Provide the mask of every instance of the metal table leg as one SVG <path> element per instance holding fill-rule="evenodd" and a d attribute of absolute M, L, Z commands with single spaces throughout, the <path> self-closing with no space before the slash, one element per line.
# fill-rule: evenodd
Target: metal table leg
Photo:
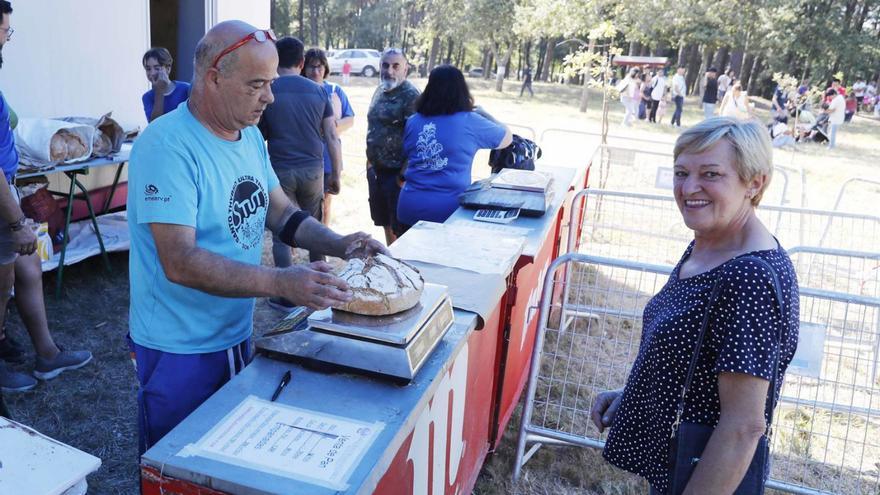
<path fill-rule="evenodd" d="M 120 162 L 117 166 L 114 179 L 109 193 L 103 207 L 101 214 L 105 214 L 108 212 L 115 194 L 116 189 L 118 185 L 122 170 L 126 162 Z"/>
<path fill-rule="evenodd" d="M 70 184 L 67 196 L 68 202 L 66 209 L 64 226 L 63 231 L 62 244 L 57 271 L 56 290 L 56 299 L 60 299 L 61 295 L 63 280 L 64 261 L 66 254 L 66 250 L 69 239 L 69 227 L 72 215 L 76 183 L 75 178 L 75 172 L 64 172 L 70 179 Z"/>
<path fill-rule="evenodd" d="M 82 192 L 83 198 L 87 206 L 103 260 L 105 268 L 108 272 L 112 271 L 108 256 L 105 249 L 89 194 L 86 188 L 77 179 L 78 174 L 84 175 L 88 173 L 87 169 L 64 172 L 70 180 L 70 185 L 67 194 L 68 203 L 65 214 L 65 220 L 63 234 L 62 245 L 60 253 L 56 286 L 56 298 L 60 300 L 62 291 L 64 263 L 66 255 L 66 251 L 69 240 L 69 228 L 71 221 L 74 202 L 77 198 L 75 192 L 77 187 Z M 117 170 L 117 180 L 121 171 Z"/>

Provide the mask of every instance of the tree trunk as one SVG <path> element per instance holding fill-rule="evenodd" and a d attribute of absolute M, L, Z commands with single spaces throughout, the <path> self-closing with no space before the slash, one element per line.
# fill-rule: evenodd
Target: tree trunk
<path fill-rule="evenodd" d="M 695 93 L 701 95 L 702 95 L 704 90 L 703 77 L 706 72 L 711 66 L 713 55 L 713 49 L 708 45 L 703 46 L 700 67 L 697 73 L 697 85 Z"/>
<path fill-rule="evenodd" d="M 688 89 L 688 94 L 694 94 L 694 89 L 698 81 L 701 79 L 702 75 L 700 72 L 701 60 L 701 54 L 700 45 L 694 44 L 690 46 L 688 57 L 686 84 Z"/>
<path fill-rule="evenodd" d="M 547 41 L 546 50 L 544 57 L 541 75 L 540 79 L 544 81 L 550 81 L 551 67 L 553 63 L 554 56 L 557 40 L 556 38 L 549 38 Z"/>
<path fill-rule="evenodd" d="M 458 54 L 456 60 L 456 66 L 460 67 L 463 65 L 465 52 L 464 45 L 465 44 L 460 44 Z"/>
<path fill-rule="evenodd" d="M 545 52 L 546 52 L 548 44 L 547 38 L 541 38 L 538 48 L 537 64 L 536 69 L 534 73 L 535 80 L 542 80 L 542 72 L 544 61 Z"/>
<path fill-rule="evenodd" d="M 630 41 L 627 53 L 628 56 L 635 56 L 637 53 L 638 43 L 635 41 Z"/>
<path fill-rule="evenodd" d="M 298 11 L 298 38 L 303 41 L 304 38 L 304 4 L 306 0 L 299 0 Z"/>
<path fill-rule="evenodd" d="M 755 56 L 750 75 L 750 78 L 747 92 L 750 94 L 756 94 L 756 89 L 760 79 L 760 73 L 762 69 L 762 62 L 760 56 Z"/>
<path fill-rule="evenodd" d="M 680 43 L 678 51 L 677 60 L 676 66 L 679 67 L 684 66 L 686 62 L 687 45 L 683 43 Z"/>
<path fill-rule="evenodd" d="M 446 64 L 452 64 L 453 62 L 454 46 L 454 40 L 451 36 L 448 40 L 448 47 L 446 56 L 444 62 Z"/>
<path fill-rule="evenodd" d="M 755 59 L 754 55 L 748 52 L 745 52 L 743 57 L 740 78 L 741 84 L 744 89 L 749 87 L 753 67 Z"/>
<path fill-rule="evenodd" d="M 742 71 L 744 52 L 741 50 L 736 50 L 731 53 L 729 63 L 729 69 L 734 71 L 734 72 L 738 80 L 740 78 Z"/>
<path fill-rule="evenodd" d="M 502 69 L 508 66 L 510 61 L 511 56 L 511 52 L 510 47 L 507 47 L 506 52 L 498 56 L 499 63 L 498 65 L 499 69 L 496 74 L 496 82 L 495 89 L 498 93 L 503 91 L 503 84 L 506 73 Z"/>
<path fill-rule="evenodd" d="M 317 46 L 319 42 L 319 31 L 318 27 L 319 7 L 318 0 L 309 0 L 310 34 L 309 38 L 311 46 Z"/>
<path fill-rule="evenodd" d="M 484 69 L 483 78 L 485 79 L 489 79 L 491 74 L 494 63 L 494 55 L 491 50 L 487 50 L 486 61 L 484 65 Z"/>
<path fill-rule="evenodd" d="M 579 109 L 580 113 L 586 113 L 588 105 L 590 81 L 592 79 L 590 70 L 592 65 L 592 62 L 586 69 L 584 76 L 584 80 Z M 591 55 L 595 49 L 595 39 L 590 38 L 587 50 Z"/>
<path fill-rule="evenodd" d="M 440 50 L 441 41 L 439 37 L 434 37 L 431 45 L 427 69 L 429 73 L 435 66 L 437 61 L 438 54 Z"/>
<path fill-rule="evenodd" d="M 722 46 L 716 53 L 714 58 L 713 65 L 717 68 L 720 73 L 726 72 L 726 68 L 728 63 L 729 53 L 729 46 Z"/>

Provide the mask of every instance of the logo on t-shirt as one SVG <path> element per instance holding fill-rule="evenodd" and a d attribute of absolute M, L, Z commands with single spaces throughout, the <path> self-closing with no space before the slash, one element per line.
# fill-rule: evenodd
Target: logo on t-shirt
<path fill-rule="evenodd" d="M 431 170 L 440 170 L 447 167 L 448 159 L 440 156 L 444 148 L 436 139 L 436 126 L 433 122 L 424 125 L 418 136 L 417 147 L 417 153 L 422 160 L 424 165 L 421 167 Z"/>
<path fill-rule="evenodd" d="M 159 188 L 153 184 L 149 184 L 144 187 L 144 201 L 151 202 L 155 202 L 168 203 L 171 199 L 171 195 L 159 196 Z"/>
<path fill-rule="evenodd" d="M 252 176 L 241 176 L 233 187 L 230 198 L 228 217 L 228 223 L 231 235 L 237 243 L 245 249 L 250 249 L 260 244 L 265 226 L 265 220 L 268 203 L 268 197 L 261 183 Z"/>

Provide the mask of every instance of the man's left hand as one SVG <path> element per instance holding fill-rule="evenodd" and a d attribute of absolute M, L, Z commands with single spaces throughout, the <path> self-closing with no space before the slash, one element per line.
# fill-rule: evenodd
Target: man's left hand
<path fill-rule="evenodd" d="M 390 256 L 392 255 L 385 246 L 377 240 L 373 239 L 370 235 L 363 232 L 358 232 L 342 237 L 341 242 L 344 247 L 344 259 L 357 258 L 365 258 L 374 255 L 378 253 Z"/>
<path fill-rule="evenodd" d="M 339 173 L 331 172 L 328 178 L 328 182 L 326 186 L 328 193 L 334 195 L 339 194 L 341 186 Z"/>

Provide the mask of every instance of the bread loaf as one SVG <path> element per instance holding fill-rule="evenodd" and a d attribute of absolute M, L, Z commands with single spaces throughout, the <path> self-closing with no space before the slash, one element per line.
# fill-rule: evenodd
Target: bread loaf
<path fill-rule="evenodd" d="M 364 259 L 354 258 L 349 260 L 338 276 L 347 282 L 353 293 L 353 298 L 346 304 L 337 306 L 334 308 L 362 315 L 381 316 L 393 314 L 412 308 L 419 302 L 424 286 L 424 281 L 416 268 L 404 262 L 381 254 Z"/>
<path fill-rule="evenodd" d="M 88 148 L 80 136 L 65 129 L 61 129 L 54 134 L 50 141 L 50 160 L 54 162 L 60 162 L 72 159 L 81 158 L 87 153 Z"/>

